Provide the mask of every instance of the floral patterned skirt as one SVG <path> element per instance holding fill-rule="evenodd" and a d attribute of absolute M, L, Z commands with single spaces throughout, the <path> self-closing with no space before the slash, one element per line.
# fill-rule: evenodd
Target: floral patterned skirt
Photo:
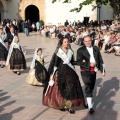
<path fill-rule="evenodd" d="M 54 76 L 54 82 L 55 82 L 53 86 L 49 88 L 49 89 L 46 95 L 45 96 L 45 92 L 44 91 L 43 98 L 43 105 L 57 109 L 70 108 L 78 107 L 83 106 L 84 106 L 84 96 L 83 98 L 73 99 L 75 100 L 70 100 L 64 99 L 61 95 L 59 90 L 58 89 L 58 85 L 57 81 L 58 77 L 57 79 L 58 73 L 57 71 Z"/>

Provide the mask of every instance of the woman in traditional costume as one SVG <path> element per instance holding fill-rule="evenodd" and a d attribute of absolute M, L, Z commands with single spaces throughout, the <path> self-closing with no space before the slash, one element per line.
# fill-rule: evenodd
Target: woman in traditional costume
<path fill-rule="evenodd" d="M 4 66 L 5 66 L 7 58 L 8 53 L 8 49 L 5 43 L 4 44 L 5 36 L 3 33 L 3 26 L 0 25 L 0 65 L 2 69 Z"/>
<path fill-rule="evenodd" d="M 14 36 L 12 43 L 10 47 L 7 59 L 6 66 L 9 66 L 10 64 L 10 70 L 13 70 L 13 72 L 18 74 L 18 75 L 22 74 L 19 72 L 24 70 L 25 68 L 26 70 L 26 62 L 23 50 L 22 46 L 20 45 L 18 36 Z"/>
<path fill-rule="evenodd" d="M 34 51 L 34 55 L 31 66 L 29 67 L 31 68 L 28 75 L 26 79 L 26 82 L 32 85 L 44 86 L 44 85 L 46 82 L 47 81 L 48 83 L 49 77 L 48 73 L 44 65 L 44 60 L 42 52 L 42 49 L 40 48 L 36 48 L 35 53 Z"/>
<path fill-rule="evenodd" d="M 51 76 L 49 81 L 47 87 L 44 88 L 43 97 L 43 105 L 57 109 L 61 110 L 63 111 L 67 109 L 71 114 L 74 114 L 76 112 L 72 109 L 76 107 L 84 106 L 84 97 L 81 85 L 79 80 L 79 76 L 76 74 L 75 69 L 73 65 L 76 65 L 76 63 L 74 60 L 74 55 L 72 50 L 69 44 L 69 42 L 68 38 L 64 37 L 64 38 L 62 37 L 59 42 L 58 46 L 54 54 L 53 55 L 52 59 L 50 63 L 49 69 L 48 70 Z"/>

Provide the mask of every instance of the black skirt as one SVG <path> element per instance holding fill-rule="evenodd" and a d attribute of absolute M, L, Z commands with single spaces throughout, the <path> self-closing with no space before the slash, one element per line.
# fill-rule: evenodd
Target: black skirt
<path fill-rule="evenodd" d="M 14 48 L 13 47 L 13 51 L 10 58 L 10 69 L 16 69 L 21 70 L 22 69 L 26 69 L 26 61 L 22 51 L 18 49 Z"/>
<path fill-rule="evenodd" d="M 84 97 L 81 85 L 79 80 L 79 76 L 77 75 L 75 71 L 66 64 L 63 64 L 63 66 L 62 64 L 60 68 L 59 66 L 58 73 L 58 81 L 57 79 L 58 85 L 58 89 L 60 92 L 63 98 L 69 100 L 79 99 L 80 98 L 84 98 Z"/>
<path fill-rule="evenodd" d="M 8 53 L 8 51 L 2 43 L 0 43 L 0 61 L 6 61 Z"/>
<path fill-rule="evenodd" d="M 43 84 L 47 83 L 49 80 L 49 75 L 45 67 L 43 66 L 45 65 L 43 65 L 38 61 L 36 59 L 35 64 L 35 76 L 38 82 L 42 83 Z"/>

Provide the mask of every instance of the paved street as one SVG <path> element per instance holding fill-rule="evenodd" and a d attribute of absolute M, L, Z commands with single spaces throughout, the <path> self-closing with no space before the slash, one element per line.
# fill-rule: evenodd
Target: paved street
<path fill-rule="evenodd" d="M 98 72 L 96 86 L 94 92 L 94 107 L 96 111 L 94 115 L 89 115 L 87 109 L 82 109 L 78 108 L 75 114 L 70 114 L 66 111 L 67 112 L 64 112 L 50 108 L 47 107 L 42 105 L 42 94 L 43 88 L 30 85 L 25 82 L 26 76 L 28 75 L 29 69 L 31 63 L 35 48 L 37 47 L 41 47 L 43 49 L 43 53 L 45 57 L 45 61 L 47 66 L 49 65 L 50 59 L 57 44 L 58 40 L 44 37 L 42 37 L 37 33 L 32 32 L 27 38 L 23 33 L 19 34 L 21 46 L 22 45 L 26 51 L 26 53 L 27 69 L 19 76 L 16 74 L 12 73 L 12 71 L 9 71 L 5 68 L 0 68 L 0 120 L 120 120 L 120 64 L 120 57 L 116 56 L 114 56 L 113 52 L 112 54 L 108 54 L 102 53 L 102 55 L 106 65 L 106 70 L 107 72 L 106 77 L 102 78 L 101 74 L 102 73 Z M 71 44 L 76 56 L 76 53 L 78 46 L 74 44 Z M 76 70 L 79 76 L 81 76 L 80 75 L 79 71 L 79 67 L 76 67 Z M 80 81 L 84 91 L 84 86 L 82 81 L 80 77 Z"/>

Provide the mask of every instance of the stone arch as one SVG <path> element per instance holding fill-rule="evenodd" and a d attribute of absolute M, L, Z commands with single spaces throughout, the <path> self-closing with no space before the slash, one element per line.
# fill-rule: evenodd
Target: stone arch
<path fill-rule="evenodd" d="M 40 12 L 38 7 L 34 5 L 30 5 L 26 7 L 25 12 L 25 20 L 30 20 L 32 22 L 36 22 L 40 20 Z M 34 17 L 33 18 L 33 16 L 34 16 Z"/>
<path fill-rule="evenodd" d="M 21 0 L 20 4 L 19 5 L 19 16 L 20 18 L 19 19 L 25 20 L 25 10 L 28 6 L 32 5 L 36 6 L 39 10 L 39 20 L 44 20 L 45 22 L 45 4 L 44 0 L 41 1 L 37 0 L 33 0 L 29 1 L 29 2 L 25 0 Z"/>

